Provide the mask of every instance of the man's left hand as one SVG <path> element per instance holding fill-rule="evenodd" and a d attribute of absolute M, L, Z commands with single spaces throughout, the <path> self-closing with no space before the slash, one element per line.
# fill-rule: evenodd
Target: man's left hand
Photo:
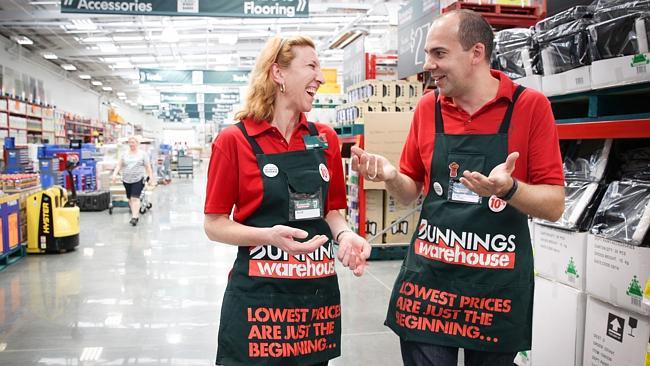
<path fill-rule="evenodd" d="M 463 176 L 460 180 L 462 184 L 477 194 L 483 197 L 489 197 L 493 195 L 501 196 L 507 193 L 513 185 L 513 181 L 512 174 L 515 168 L 515 162 L 519 156 L 519 152 L 514 152 L 509 154 L 505 162 L 498 165 L 491 171 L 488 177 L 478 172 L 463 171 Z"/>
<path fill-rule="evenodd" d="M 338 258 L 345 267 L 349 267 L 357 277 L 362 276 L 367 265 L 367 260 L 371 252 L 371 247 L 367 240 L 352 232 L 346 233 L 341 236 L 339 243 L 339 247 L 337 255 Z"/>

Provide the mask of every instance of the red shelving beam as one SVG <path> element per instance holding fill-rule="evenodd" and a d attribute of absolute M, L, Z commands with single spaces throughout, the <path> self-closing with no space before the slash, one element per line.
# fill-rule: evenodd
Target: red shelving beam
<path fill-rule="evenodd" d="M 633 119 L 629 120 L 607 121 L 557 124 L 558 133 L 560 139 L 594 139 L 617 138 L 650 138 L 650 119 Z"/>

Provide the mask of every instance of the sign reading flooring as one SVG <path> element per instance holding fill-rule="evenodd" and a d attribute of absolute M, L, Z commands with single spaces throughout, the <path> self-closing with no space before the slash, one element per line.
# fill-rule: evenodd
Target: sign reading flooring
<path fill-rule="evenodd" d="M 120 0 L 61 0 L 61 13 L 83 13 L 106 14 L 133 15 L 193 16 L 243 17 L 260 18 L 278 18 L 309 17 L 309 0 Z"/>

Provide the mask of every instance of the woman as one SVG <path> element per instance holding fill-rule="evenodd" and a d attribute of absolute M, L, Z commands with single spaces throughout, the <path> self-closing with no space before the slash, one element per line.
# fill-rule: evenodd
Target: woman
<path fill-rule="evenodd" d="M 268 42 L 258 58 L 244 109 L 234 116 L 241 122 L 223 130 L 215 140 L 209 168 L 204 223 L 206 234 L 212 240 L 239 246 L 238 255 L 229 279 L 222 306 L 216 364 L 229 366 L 250 365 L 326 365 L 329 359 L 339 356 L 341 327 L 339 290 L 335 267 L 333 239 L 339 242 L 338 259 L 358 276 L 362 275 L 370 249 L 368 242 L 352 232 L 338 210 L 346 207 L 345 189 L 339 145 L 335 132 L 326 125 L 308 122 L 304 113 L 311 109 L 315 93 L 324 81 L 314 43 L 307 37 L 275 38 Z M 233 219 L 228 218 L 234 206 Z"/>
<path fill-rule="evenodd" d="M 125 188 L 128 201 L 131 212 L 131 217 L 130 224 L 135 227 L 139 221 L 140 205 L 140 196 L 145 184 L 145 173 L 148 178 L 149 184 L 154 185 L 155 181 L 152 174 L 152 168 L 148 156 L 143 151 L 139 150 L 139 138 L 135 136 L 131 136 L 128 140 L 129 150 L 121 156 L 113 173 L 112 177 L 112 181 L 116 183 L 118 174 L 123 168 L 122 177 L 122 181 Z"/>

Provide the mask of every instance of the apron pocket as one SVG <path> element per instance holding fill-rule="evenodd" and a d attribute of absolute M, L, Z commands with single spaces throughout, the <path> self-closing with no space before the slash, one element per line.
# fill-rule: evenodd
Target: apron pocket
<path fill-rule="evenodd" d="M 321 178 L 320 173 L 316 170 L 304 170 L 300 171 L 294 171 L 289 174 L 285 173 L 290 189 L 290 191 L 298 193 L 314 193 L 320 190 L 323 183 L 323 179 Z"/>

